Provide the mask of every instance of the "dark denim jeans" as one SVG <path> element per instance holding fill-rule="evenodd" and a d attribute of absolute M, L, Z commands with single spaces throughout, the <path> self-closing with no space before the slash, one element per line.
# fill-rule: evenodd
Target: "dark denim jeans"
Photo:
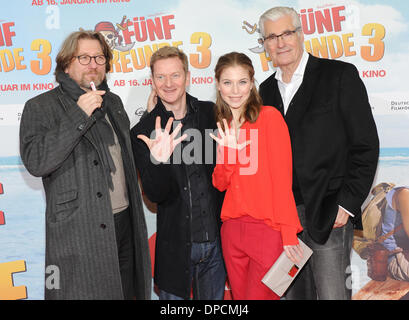
<path fill-rule="evenodd" d="M 193 242 L 192 245 L 191 255 L 190 276 L 192 280 L 193 296 L 193 300 L 223 300 L 225 288 L 226 277 L 226 273 L 219 240 L 212 242 L 197 243 Z M 167 292 L 163 290 L 160 290 L 159 297 L 160 300 L 184 300 L 183 298 Z"/>
<path fill-rule="evenodd" d="M 328 240 L 325 244 L 321 245 L 312 240 L 307 231 L 305 220 L 305 207 L 302 205 L 297 207 L 298 214 L 302 225 L 304 229 L 298 236 L 303 241 L 313 250 L 313 254 L 307 263 L 297 276 L 285 295 L 285 299 L 292 300 L 351 300 L 351 290 L 348 279 L 351 275 L 349 270 L 353 236 L 353 226 L 350 220 L 346 225 L 340 228 L 333 229 Z"/>

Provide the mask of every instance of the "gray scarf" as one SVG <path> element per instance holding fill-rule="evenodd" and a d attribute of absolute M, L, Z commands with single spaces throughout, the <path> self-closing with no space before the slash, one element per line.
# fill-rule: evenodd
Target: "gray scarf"
<path fill-rule="evenodd" d="M 113 128 L 105 118 L 107 111 L 105 105 L 105 97 L 103 100 L 102 106 L 94 111 L 93 114 L 96 120 L 95 125 L 91 126 L 89 130 L 96 143 L 102 162 L 107 174 L 106 173 L 109 187 L 113 191 L 113 186 L 111 174 L 116 172 L 116 168 L 108 147 L 115 144 Z M 59 83 L 63 91 L 76 103 L 81 95 L 87 93 L 82 89 L 81 89 L 77 83 L 69 77 L 69 75 L 63 72 L 57 72 L 56 79 Z M 98 88 L 98 90 L 104 90 L 108 93 L 110 91 L 105 79 Z"/>

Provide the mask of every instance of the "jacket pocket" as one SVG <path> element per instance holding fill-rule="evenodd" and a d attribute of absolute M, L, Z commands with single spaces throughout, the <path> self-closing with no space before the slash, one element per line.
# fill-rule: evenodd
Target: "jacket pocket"
<path fill-rule="evenodd" d="M 65 192 L 59 193 L 56 196 L 55 206 L 54 213 L 51 217 L 51 222 L 60 222 L 65 220 L 72 216 L 78 207 L 79 206 L 78 201 L 79 203 L 78 196 L 78 190 L 70 190 Z"/>

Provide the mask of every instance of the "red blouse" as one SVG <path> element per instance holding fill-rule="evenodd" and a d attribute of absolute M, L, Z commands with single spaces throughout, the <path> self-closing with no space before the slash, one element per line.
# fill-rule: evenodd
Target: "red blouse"
<path fill-rule="evenodd" d="M 247 215 L 262 220 L 274 229 L 281 232 L 283 245 L 297 245 L 298 241 L 296 234 L 302 231 L 292 191 L 292 156 L 290 140 L 287 126 L 282 116 L 277 109 L 267 106 L 263 106 L 256 123 L 245 122 L 240 129 L 238 140 L 239 144 L 249 140 L 252 142 L 240 151 L 218 145 L 217 164 L 213 173 L 213 184 L 218 190 L 226 192 L 221 214 L 222 221 Z"/>

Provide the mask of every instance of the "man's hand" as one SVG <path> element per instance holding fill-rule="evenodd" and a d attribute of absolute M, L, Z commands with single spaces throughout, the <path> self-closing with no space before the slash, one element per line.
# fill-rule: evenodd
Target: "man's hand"
<path fill-rule="evenodd" d="M 156 90 L 153 87 L 151 91 L 151 92 L 148 98 L 147 107 L 147 112 L 150 113 L 155 107 L 158 101 Z"/>
<path fill-rule="evenodd" d="M 340 207 L 339 207 L 337 215 L 333 228 L 338 228 L 342 227 L 347 223 L 350 216 L 345 210 Z"/>
<path fill-rule="evenodd" d="M 103 90 L 99 90 L 95 91 L 90 91 L 80 96 L 77 102 L 78 106 L 89 116 L 94 112 L 94 110 L 101 107 L 103 101 L 102 97 L 105 93 L 105 91 Z"/>

